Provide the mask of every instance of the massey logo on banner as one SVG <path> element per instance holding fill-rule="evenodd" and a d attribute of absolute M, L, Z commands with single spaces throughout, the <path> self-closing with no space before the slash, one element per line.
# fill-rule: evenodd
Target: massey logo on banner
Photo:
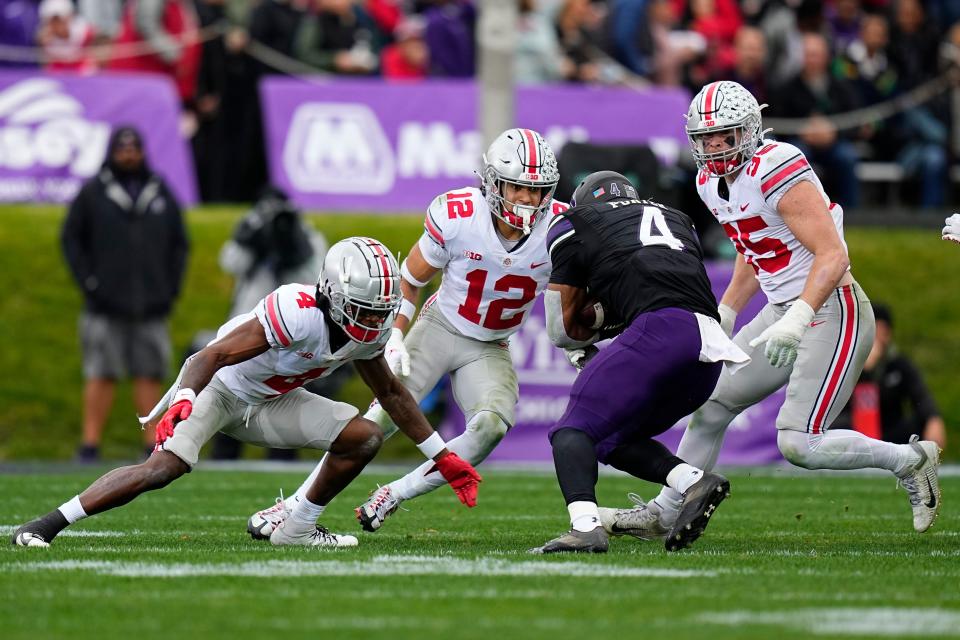
<path fill-rule="evenodd" d="M 33 72 L 2 71 L 0 75 L 0 201 L 67 202 L 75 196 L 84 182 L 97 173 L 104 160 L 111 131 L 116 125 L 129 124 L 138 128 L 144 136 L 148 161 L 153 168 L 164 176 L 181 202 L 188 205 L 197 202 L 191 157 L 178 131 L 179 103 L 168 79 L 134 74 L 106 74 L 89 77 L 66 75 L 44 75 Z"/>
<path fill-rule="evenodd" d="M 349 80 L 309 81 L 271 76 L 261 83 L 265 131 L 272 182 L 287 190 L 298 204 L 307 208 L 376 211 L 420 211 L 438 194 L 474 183 L 484 144 L 476 123 L 477 88 L 473 82 L 435 81 L 397 84 L 374 80 Z M 621 89 L 572 87 L 520 88 L 517 94 L 517 124 L 541 131 L 557 152 L 569 140 L 602 143 L 646 143 L 665 161 L 675 160 L 680 148 L 687 144 L 682 118 L 690 97 L 681 90 L 661 89 L 642 92 Z"/>

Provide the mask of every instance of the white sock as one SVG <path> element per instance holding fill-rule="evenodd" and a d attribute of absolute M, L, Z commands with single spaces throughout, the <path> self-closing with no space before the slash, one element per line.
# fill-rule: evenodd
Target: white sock
<path fill-rule="evenodd" d="M 284 501 L 287 509 L 293 512 L 301 500 L 301 498 L 305 498 L 306 493 L 313 484 L 321 469 L 329 453 L 325 453 L 323 457 L 311 472 L 294 494 L 287 497 Z"/>
<path fill-rule="evenodd" d="M 58 509 L 70 524 L 87 517 L 88 515 L 83 508 L 80 502 L 79 496 L 77 495 L 69 501 L 60 506 Z"/>
<path fill-rule="evenodd" d="M 568 510 L 570 517 L 572 529 L 582 532 L 589 532 L 601 525 L 599 515 L 598 507 L 596 503 L 587 501 L 576 501 L 568 504 Z"/>
<path fill-rule="evenodd" d="M 686 463 L 681 463 L 672 469 L 668 474 L 666 480 L 668 486 L 681 494 L 686 494 L 689 488 L 703 477 L 703 471 Z"/>
<path fill-rule="evenodd" d="M 290 515 L 290 518 L 297 523 L 311 527 L 316 525 L 317 520 L 325 509 L 325 505 L 318 505 L 313 503 L 302 495 Z"/>
<path fill-rule="evenodd" d="M 446 484 L 446 481 L 439 472 L 434 472 L 427 475 L 427 471 L 434 466 L 433 460 L 428 460 L 407 475 L 390 483 L 391 489 L 395 497 L 399 500 L 411 499 L 429 492 Z M 469 430 L 457 437 L 447 442 L 447 448 L 452 451 L 472 465 L 476 465 L 483 461 L 500 440 L 492 443 L 490 438 Z"/>
<path fill-rule="evenodd" d="M 683 495 L 676 490 L 668 486 L 664 486 L 659 495 L 653 501 L 660 509 L 660 521 L 663 526 L 672 526 L 676 519 L 683 502 Z"/>

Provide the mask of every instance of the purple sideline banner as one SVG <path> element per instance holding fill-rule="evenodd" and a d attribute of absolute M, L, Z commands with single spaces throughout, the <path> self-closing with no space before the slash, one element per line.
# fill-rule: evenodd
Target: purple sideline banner
<path fill-rule="evenodd" d="M 164 177 L 183 206 L 197 203 L 192 157 L 179 131 L 179 101 L 171 80 L 157 75 L 104 73 L 93 76 L 80 76 L 64 74 L 42 74 L 35 71 L 1 71 L 0 76 L 0 202 L 67 202 L 73 199 L 83 183 L 99 171 L 105 156 L 110 133 L 116 125 L 128 124 L 137 127 L 144 137 L 148 162 L 152 168 Z"/>
<path fill-rule="evenodd" d="M 436 195 L 477 182 L 475 172 L 485 147 L 477 125 L 478 93 L 473 81 L 440 81 L 389 83 L 379 80 L 267 78 L 260 85 L 271 180 L 289 193 L 298 205 L 309 209 L 383 211 L 423 211 Z M 589 141 L 597 143 L 647 143 L 665 163 L 672 163 L 687 142 L 682 117 L 688 108 L 689 94 L 680 89 L 632 90 L 612 87 L 521 87 L 516 94 L 517 125 L 541 131 L 557 153 L 566 141 Z"/>
<path fill-rule="evenodd" d="M 525 462 L 552 462 L 552 452 L 546 434 L 566 408 L 570 388 L 576 376 L 576 371 L 567 361 L 561 350 L 554 347 L 547 336 L 541 296 L 519 331 L 510 339 L 510 348 L 520 385 L 520 397 L 516 410 L 516 424 L 488 459 L 494 461 Z M 724 465 L 759 465 L 782 461 L 782 456 L 777 448 L 775 420 L 785 396 L 783 389 L 747 410 L 735 419 L 728 429 L 718 463 Z M 464 420 L 448 388 L 446 414 L 439 429 L 446 439 L 464 430 Z M 707 268 L 715 294 L 719 298 L 732 276 L 732 263 L 708 263 Z M 686 418 L 657 438 L 675 452 L 687 422 Z M 766 302 L 764 296 L 758 294 L 737 318 L 737 330 L 756 315 Z M 630 380 L 623 380 L 625 388 L 630 384 Z"/>

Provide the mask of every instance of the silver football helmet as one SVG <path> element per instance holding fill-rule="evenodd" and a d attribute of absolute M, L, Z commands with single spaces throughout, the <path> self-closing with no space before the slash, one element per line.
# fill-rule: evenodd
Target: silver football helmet
<path fill-rule="evenodd" d="M 370 343 L 378 341 L 382 334 L 390 330 L 402 300 L 400 289 L 400 270 L 396 260 L 381 242 L 367 237 L 350 237 L 334 244 L 327 252 L 317 286 L 319 295 L 325 296 L 329 302 L 330 317 L 352 340 L 362 343 Z"/>
<path fill-rule="evenodd" d="M 757 149 L 766 131 L 761 131 L 761 110 L 768 105 L 759 105 L 755 97 L 740 84 L 732 81 L 719 81 L 705 85 L 693 99 L 686 115 L 686 131 L 696 163 L 699 168 L 720 176 L 732 174 L 749 162 Z M 721 132 L 730 132 L 730 148 L 715 152 L 707 152 L 704 147 L 704 134 L 712 134 Z"/>
<path fill-rule="evenodd" d="M 528 129 L 515 128 L 505 131 L 496 138 L 482 157 L 482 191 L 492 212 L 507 224 L 528 234 L 533 226 L 544 216 L 549 207 L 559 179 L 557 160 L 550 146 L 539 133 Z M 541 199 L 537 207 L 513 203 L 505 199 L 504 182 L 525 186 L 540 187 Z"/>

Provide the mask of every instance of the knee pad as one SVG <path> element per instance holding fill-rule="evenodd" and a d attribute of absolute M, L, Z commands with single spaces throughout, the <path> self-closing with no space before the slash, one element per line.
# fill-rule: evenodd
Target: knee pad
<path fill-rule="evenodd" d="M 473 416 L 467 424 L 466 429 L 484 442 L 492 449 L 504 436 L 508 431 L 510 426 L 500 414 L 489 410 L 481 410 Z"/>
<path fill-rule="evenodd" d="M 789 430 L 779 430 L 777 437 L 777 445 L 786 460 L 799 467 L 810 469 L 819 468 L 814 465 L 813 454 L 809 433 Z"/>

